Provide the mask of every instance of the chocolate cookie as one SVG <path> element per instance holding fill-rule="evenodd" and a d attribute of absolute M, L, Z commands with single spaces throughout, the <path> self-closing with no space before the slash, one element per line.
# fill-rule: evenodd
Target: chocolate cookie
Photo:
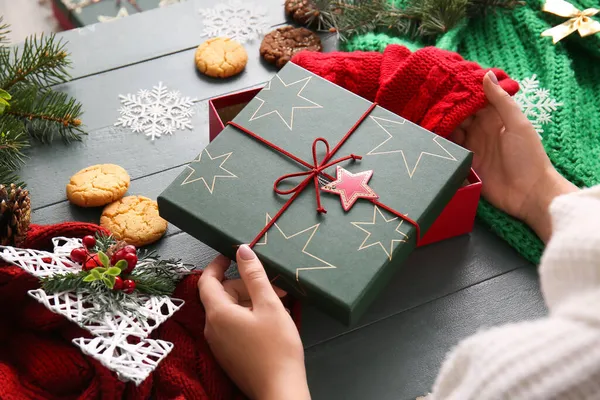
<path fill-rule="evenodd" d="M 303 50 L 318 51 L 322 51 L 321 41 L 318 35 L 305 28 L 295 28 L 291 26 L 286 26 L 277 29 L 266 35 L 263 40 L 260 47 L 260 55 L 268 62 L 274 64 L 279 68 L 283 67 L 295 54 Z"/>
<path fill-rule="evenodd" d="M 318 16 L 319 12 L 313 0 L 286 0 L 285 5 L 285 12 L 286 16 L 291 17 L 293 20 L 302 25 L 307 25 L 311 19 L 313 19 Z"/>

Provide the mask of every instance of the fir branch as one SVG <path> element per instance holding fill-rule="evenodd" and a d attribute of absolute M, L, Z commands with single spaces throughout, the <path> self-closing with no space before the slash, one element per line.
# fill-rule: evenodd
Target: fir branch
<path fill-rule="evenodd" d="M 128 277 L 136 282 L 136 289 L 142 293 L 150 295 L 171 295 L 175 289 L 178 282 L 184 275 L 188 274 L 191 268 L 182 264 L 178 261 L 172 260 L 162 260 L 152 257 L 145 257 L 136 267 Z"/>
<path fill-rule="evenodd" d="M 20 82 L 27 82 L 32 83 L 38 86 L 45 87 L 64 82 L 70 77 L 66 69 L 70 64 L 64 42 L 53 34 L 46 36 L 42 34 L 39 38 L 35 35 L 26 39 L 22 47 L 16 46 L 13 48 L 13 52 L 0 52 L 0 87 L 5 90 L 9 90 L 15 85 Z"/>
<path fill-rule="evenodd" d="M 459 23 L 466 16 L 466 12 L 469 0 L 412 0 L 408 8 L 420 22 L 416 32 L 417 36 L 425 37 L 429 37 L 444 33 Z"/>
<path fill-rule="evenodd" d="M 388 0 L 312 0 L 318 11 L 314 13 L 308 23 L 317 26 L 319 30 L 326 30 L 337 33 L 340 40 L 345 41 L 351 36 L 374 31 L 389 31 L 395 35 L 407 36 L 413 39 L 421 39 L 426 42 L 430 41 L 438 35 L 446 32 L 455 26 L 464 18 L 474 16 L 483 16 L 491 10 L 495 10 L 499 8 L 508 9 L 524 4 L 522 0 L 409 0 L 407 7 L 398 7 Z"/>
<path fill-rule="evenodd" d="M 57 133 L 65 142 L 80 141 L 83 133 L 81 127 L 81 104 L 64 93 L 40 89 L 35 85 L 21 83 L 13 88 L 11 106 L 5 113 L 22 119 L 30 136 L 43 143 L 51 143 Z"/>
<path fill-rule="evenodd" d="M 56 274 L 46 277 L 40 279 L 41 286 L 47 293 L 52 294 L 68 291 L 77 291 L 83 287 L 89 286 L 89 283 L 83 281 L 83 277 L 87 276 L 87 272 L 81 271 L 76 273 Z"/>
<path fill-rule="evenodd" d="M 0 16 L 0 45 L 4 45 L 9 43 L 8 35 L 10 32 L 10 28 L 9 24 L 3 22 L 4 19 L 3 16 Z"/>
<path fill-rule="evenodd" d="M 111 247 L 117 243 L 116 239 L 112 235 L 108 235 L 101 232 L 98 232 L 95 236 L 96 240 L 96 244 L 92 250 L 92 252 L 97 253 L 101 251 L 109 255 Z"/>
<path fill-rule="evenodd" d="M 0 116 L 0 184 L 7 184 L 14 183 L 18 186 L 24 186 L 23 182 L 20 182 L 18 178 L 15 174 L 25 162 L 25 156 L 22 151 L 29 146 L 29 141 L 22 122 L 13 116 L 4 114 Z"/>
<path fill-rule="evenodd" d="M 91 322 L 95 320 L 103 319 L 108 314 L 120 313 L 133 315 L 136 317 L 141 317 L 138 310 L 143 304 L 145 300 L 136 296 L 132 296 L 122 292 L 110 290 L 102 281 L 84 282 L 83 279 L 88 275 L 88 271 L 81 271 L 76 273 L 57 274 L 40 279 L 41 287 L 46 293 L 51 294 L 66 292 L 80 292 L 89 296 L 94 309 L 89 311 L 84 322 Z"/>

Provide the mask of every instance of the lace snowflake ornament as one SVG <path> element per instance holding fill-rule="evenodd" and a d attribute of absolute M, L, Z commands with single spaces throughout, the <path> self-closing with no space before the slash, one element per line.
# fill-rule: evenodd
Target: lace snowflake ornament
<path fill-rule="evenodd" d="M 211 8 L 198 10 L 203 17 L 203 23 L 204 27 L 202 36 L 207 37 L 213 37 L 224 36 L 237 41 L 243 43 L 257 39 L 263 36 L 268 31 L 267 9 L 250 1 L 234 0 L 230 0 L 226 3 L 220 3 Z"/>
<path fill-rule="evenodd" d="M 141 384 L 174 347 L 172 343 L 160 340 L 148 339 L 149 334 L 184 305 L 183 300 L 162 296 L 149 296 L 136 293 L 129 295 L 126 300 L 135 306 L 136 314 L 115 311 L 98 317 L 98 307 L 87 292 L 65 292 L 50 294 L 41 289 L 34 289 L 27 293 L 53 312 L 62 315 L 91 333 L 94 338 L 76 338 L 72 341 L 86 354 L 96 359 L 106 367 L 116 372 L 121 380 L 133 382 L 137 385 Z M 81 272 L 81 265 L 70 260 L 70 251 L 83 245 L 80 239 L 58 237 L 53 239 L 54 251 L 50 252 L 22 249 L 6 246 L 0 246 L 0 259 L 17 266 L 39 278 L 70 272 Z M 190 271 L 182 264 L 178 264 L 182 274 Z M 143 261 L 137 264 L 136 268 L 143 268 L 148 264 Z"/>
<path fill-rule="evenodd" d="M 513 97 L 520 107 L 522 112 L 528 117 L 539 136 L 542 140 L 543 126 L 552 122 L 552 112 L 556 111 L 556 109 L 564 104 L 550 97 L 550 93 L 548 89 L 540 88 L 540 84 L 535 74 L 530 77 L 519 81 L 520 91 Z"/>
<path fill-rule="evenodd" d="M 120 117 L 114 125 L 129 128 L 134 132 L 143 132 L 153 140 L 165 134 L 171 135 L 177 130 L 192 129 L 191 117 L 194 113 L 193 109 L 194 103 L 198 100 L 187 97 L 182 97 L 178 91 L 169 91 L 161 82 L 151 90 L 141 90 L 136 94 L 118 95 L 123 106 L 119 109 Z"/>

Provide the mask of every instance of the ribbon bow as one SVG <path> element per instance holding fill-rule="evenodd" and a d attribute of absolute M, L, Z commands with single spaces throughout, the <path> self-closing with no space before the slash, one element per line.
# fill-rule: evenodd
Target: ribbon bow
<path fill-rule="evenodd" d="M 353 154 L 339 158 L 333 161 L 329 162 L 334 153 L 330 149 L 328 141 L 323 138 L 318 138 L 313 141 L 312 150 L 314 164 L 311 165 L 299 159 L 297 160 L 308 168 L 310 170 L 301 172 L 287 174 L 280 177 L 274 182 L 274 191 L 281 195 L 286 195 L 302 191 L 310 182 L 312 180 L 314 183 L 316 192 L 317 212 L 322 213 L 326 213 L 326 210 L 321 206 L 320 195 L 319 182 L 318 178 L 320 174 L 324 174 L 324 170 L 336 164 L 350 159 L 355 160 L 359 160 L 363 157 Z M 283 181 L 287 179 L 300 176 L 308 176 L 303 181 L 291 189 L 287 190 L 282 190 L 277 187 Z M 326 145 L 326 154 L 323 160 L 319 162 L 317 154 L 317 146 L 320 141 Z M 330 180 L 332 177 L 327 175 Z"/>
<path fill-rule="evenodd" d="M 582 38 L 600 32 L 600 23 L 590 18 L 599 13 L 600 9 L 590 8 L 581 11 L 571 4 L 563 0 L 546 0 L 542 10 L 559 16 L 571 18 L 565 22 L 552 28 L 546 30 L 540 35 L 545 36 L 552 36 L 554 45 L 555 44 L 577 30 Z"/>

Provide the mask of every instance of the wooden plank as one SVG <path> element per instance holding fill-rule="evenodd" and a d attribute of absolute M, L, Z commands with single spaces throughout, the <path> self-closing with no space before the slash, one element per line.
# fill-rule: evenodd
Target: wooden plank
<path fill-rule="evenodd" d="M 133 179 L 156 173 L 168 168 L 188 163 L 208 144 L 208 114 L 206 101 L 198 101 L 192 121 L 193 130 L 180 131 L 153 141 L 139 133 L 135 134 L 127 129 L 112 126 L 117 121 L 120 105 L 118 94 L 137 93 L 139 89 L 150 89 L 161 80 L 171 90 L 178 90 L 185 96 L 207 99 L 264 83 L 276 73 L 275 69 L 266 65 L 260 58 L 256 47 L 244 73 L 231 79 L 219 80 L 205 77 L 196 71 L 193 61 L 193 50 L 176 54 L 78 80 L 62 85 L 62 89 L 82 102 L 85 113 L 83 120 L 90 134 L 80 143 L 65 144 L 57 141 L 50 148 L 45 145 L 35 145 L 26 152 L 30 158 L 20 174 L 32 190 L 32 204 L 35 209 L 65 200 L 64 186 L 73 173 L 90 165 L 101 163 L 115 163 L 125 168 Z M 335 40 L 328 40 L 329 46 L 335 46 Z"/>
<path fill-rule="evenodd" d="M 73 63 L 72 78 L 78 78 L 120 67 L 198 46 L 207 38 L 201 36 L 204 28 L 203 19 L 199 12 L 200 8 L 211 8 L 223 0 L 189 0 L 169 7 L 151 10 L 107 23 L 99 23 L 67 31 L 58 35 L 69 42 L 68 47 Z M 284 23 L 285 19 L 281 0 L 259 0 L 260 4 L 268 10 L 266 18 L 268 25 L 273 26 Z M 105 2 L 87 6 L 105 8 L 109 5 Z M 255 41 L 254 46 L 260 45 L 260 40 Z"/>
<path fill-rule="evenodd" d="M 203 268 L 219 254 L 216 251 L 186 233 L 181 233 L 165 237 L 148 248 L 156 250 L 160 257 L 164 259 L 173 259 L 180 260 L 187 264 L 191 264 L 199 268 Z"/>
<path fill-rule="evenodd" d="M 53 224 L 71 220 L 84 222 L 99 223 L 103 207 L 88 208 L 84 208 L 76 206 L 66 201 L 65 201 L 36 210 L 32 214 L 32 222 L 38 224 Z M 185 167 L 182 166 L 173 168 L 156 174 L 132 181 L 129 189 L 126 195 L 141 195 L 155 200 L 162 190 L 176 178 L 176 177 Z M 166 235 L 171 235 L 179 232 L 181 230 L 170 224 L 169 225 Z"/>
<path fill-rule="evenodd" d="M 302 336 L 305 346 L 309 347 L 388 317 L 397 314 L 439 298 L 528 264 L 520 255 L 480 223 L 476 223 L 474 230 L 470 235 L 454 238 L 418 249 L 412 254 L 393 278 L 386 289 L 373 304 L 359 323 L 353 327 L 348 327 L 338 322 L 311 306 L 304 307 L 303 314 Z"/>
<path fill-rule="evenodd" d="M 305 354 L 309 384 L 313 400 L 326 399 L 362 400 L 367 399 L 389 400 L 410 399 L 426 394 L 430 390 L 445 354 L 462 339 L 474 334 L 478 329 L 512 322 L 537 318 L 546 315 L 546 310 L 538 287 L 538 277 L 534 268 L 524 267 L 516 270 L 363 328 L 308 349 Z M 432 275 L 429 279 L 437 279 Z"/>

